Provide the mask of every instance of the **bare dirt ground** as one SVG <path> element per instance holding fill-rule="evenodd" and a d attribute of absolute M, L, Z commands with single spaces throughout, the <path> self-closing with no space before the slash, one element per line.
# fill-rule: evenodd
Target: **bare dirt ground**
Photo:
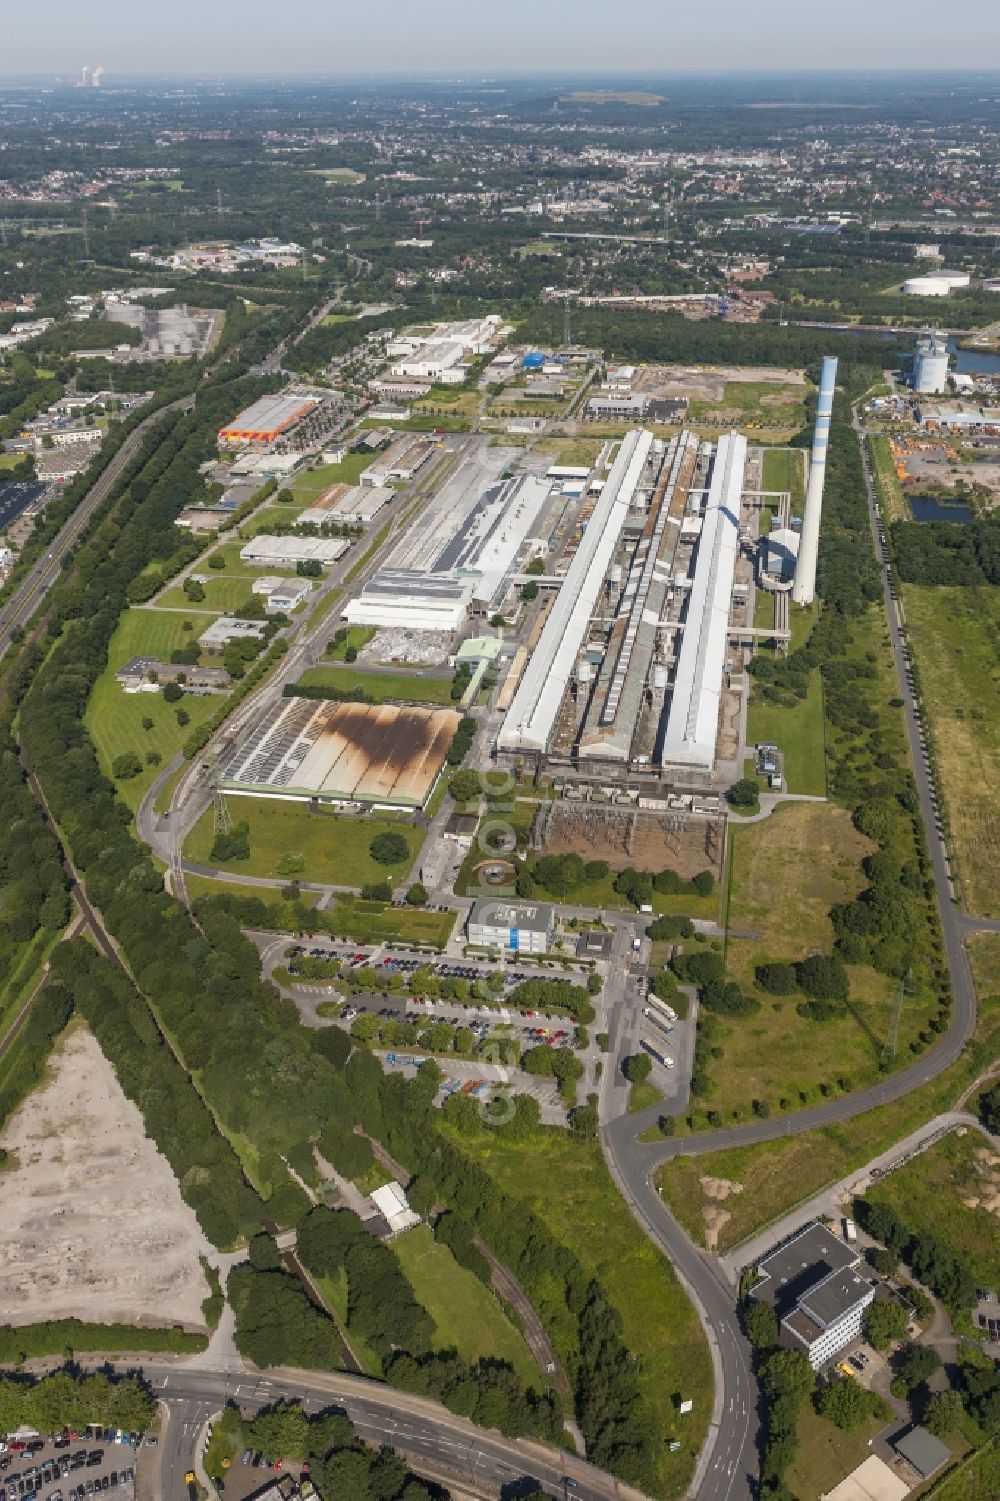
<path fill-rule="evenodd" d="M 26 1100 L 0 1133 L 0 1144 L 12 1157 L 0 1176 L 0 1300 L 4 1321 L 19 1325 L 73 1316 L 85 1321 L 142 1325 L 185 1325 L 204 1329 L 200 1303 L 210 1292 L 198 1258 L 212 1249 L 180 1194 L 170 1166 L 146 1134 L 138 1109 L 126 1098 L 91 1032 L 76 1022 L 55 1050 L 45 1082 Z"/>
<path fill-rule="evenodd" d="M 577 853 L 585 860 L 605 860 L 612 869 L 619 870 L 630 867 L 655 871 L 671 869 L 688 879 L 700 871 L 710 869 L 719 877 L 723 842 L 717 820 L 689 818 L 684 827 L 673 828 L 657 815 L 603 805 L 591 805 L 566 801 L 555 804 L 545 843 L 546 851 L 554 854 Z"/>
<path fill-rule="evenodd" d="M 730 382 L 772 383 L 778 385 L 805 385 L 805 376 L 802 370 L 761 367 L 720 367 L 665 365 L 661 366 L 642 366 L 638 372 L 632 388 L 646 394 L 661 397 L 685 396 L 692 399 L 722 401 L 726 384 Z M 735 408 L 736 420 L 744 415 L 741 408 Z"/>

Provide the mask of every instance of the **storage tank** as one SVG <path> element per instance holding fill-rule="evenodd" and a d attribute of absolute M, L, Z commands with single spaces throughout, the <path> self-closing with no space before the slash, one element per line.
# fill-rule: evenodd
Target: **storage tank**
<path fill-rule="evenodd" d="M 925 394 L 940 394 L 945 391 L 947 383 L 949 358 L 946 340 L 938 334 L 927 334 L 918 339 L 913 364 L 913 386 L 916 391 Z"/>

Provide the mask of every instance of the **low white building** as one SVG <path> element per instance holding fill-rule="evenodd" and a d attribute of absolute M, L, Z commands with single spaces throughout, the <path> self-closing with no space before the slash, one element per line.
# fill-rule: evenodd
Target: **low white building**
<path fill-rule="evenodd" d="M 546 953 L 551 947 L 554 924 L 554 912 L 552 904 L 484 898 L 476 902 L 470 912 L 468 922 L 468 937 L 470 945 L 518 953 Z"/>
<path fill-rule="evenodd" d="M 473 580 L 459 580 L 449 576 L 405 570 L 381 569 L 373 578 L 358 597 L 348 601 L 343 614 L 351 625 L 393 627 L 454 633 L 465 621 L 473 586 Z"/>
<path fill-rule="evenodd" d="M 420 1218 L 410 1207 L 404 1190 L 398 1182 L 391 1181 L 375 1191 L 371 1196 L 371 1202 L 375 1210 L 386 1222 L 390 1235 L 394 1236 L 421 1223 Z"/>
<path fill-rule="evenodd" d="M 240 555 L 242 561 L 250 565 L 295 567 L 299 562 L 317 561 L 324 567 L 329 567 L 343 555 L 350 545 L 349 539 L 296 536 L 280 536 L 262 533 L 253 538 L 241 548 Z"/>

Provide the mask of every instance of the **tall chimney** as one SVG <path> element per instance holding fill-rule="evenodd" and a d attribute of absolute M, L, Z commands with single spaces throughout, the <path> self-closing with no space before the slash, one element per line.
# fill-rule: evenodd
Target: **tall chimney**
<path fill-rule="evenodd" d="M 816 419 L 797 560 L 792 589 L 792 601 L 801 605 L 809 605 L 814 597 L 827 451 L 838 361 L 836 357 L 825 357 L 822 362 Z"/>

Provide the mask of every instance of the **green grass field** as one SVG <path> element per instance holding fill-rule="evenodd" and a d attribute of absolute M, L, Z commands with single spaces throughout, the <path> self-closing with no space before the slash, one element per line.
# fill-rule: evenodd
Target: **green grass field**
<path fill-rule="evenodd" d="M 157 609 L 195 610 L 219 614 L 242 607 L 252 596 L 252 577 L 250 573 L 238 576 L 206 570 L 204 587 L 205 599 L 195 604 L 185 594 L 182 586 L 174 586 L 154 602 Z"/>
<path fill-rule="evenodd" d="M 800 514 L 805 488 L 805 450 L 778 449 L 764 453 L 762 487 L 766 491 L 788 491 L 790 495 L 790 505 L 793 514 Z"/>
<path fill-rule="evenodd" d="M 421 1224 L 393 1241 L 393 1246 L 418 1301 L 429 1313 L 435 1325 L 433 1345 L 436 1350 L 455 1349 L 470 1365 L 481 1358 L 496 1358 L 511 1363 L 526 1388 L 542 1389 L 546 1383 L 521 1334 L 507 1318 L 494 1294 L 470 1271 L 459 1265 L 448 1247 L 436 1241 L 429 1227 Z"/>
<path fill-rule="evenodd" d="M 747 730 L 748 743 L 772 742 L 778 745 L 783 755 L 786 791 L 823 797 L 826 793 L 823 695 L 819 671 L 810 673 L 807 696 L 791 707 L 761 702 L 757 685 L 753 684 L 748 711 Z"/>
<path fill-rule="evenodd" d="M 353 665 L 341 667 L 325 665 L 308 669 L 298 681 L 305 687 L 331 688 L 343 691 L 361 689 L 377 703 L 395 700 L 446 706 L 451 706 L 451 678 L 416 671 L 408 672 L 396 672 L 366 671 Z"/>
<path fill-rule="evenodd" d="M 797 1426 L 798 1449 L 784 1479 L 799 1501 L 816 1501 L 833 1489 L 869 1455 L 869 1442 L 885 1425 L 878 1420 L 870 1418 L 851 1432 L 843 1431 L 817 1414 L 808 1400 L 801 1409 Z"/>
<path fill-rule="evenodd" d="M 1000 812 L 991 797 L 982 797 L 982 789 L 993 785 L 1000 752 L 1000 672 L 997 665 L 997 643 L 1000 630 L 1000 590 L 992 588 L 955 588 L 905 585 L 903 590 L 907 623 L 915 654 L 922 693 L 938 763 L 963 894 L 970 911 L 988 917 L 1000 917 Z"/>
<path fill-rule="evenodd" d="M 717 1205 L 705 1192 L 701 1178 L 720 1178 L 738 1186 L 721 1206 L 729 1217 L 719 1230 L 717 1243 L 720 1250 L 732 1248 L 832 1182 L 854 1172 L 936 1114 L 952 1108 L 995 1055 L 1000 1036 L 1000 995 L 984 1000 L 981 995 L 979 1025 L 974 1046 L 967 1048 L 959 1061 L 936 1078 L 900 1100 L 831 1127 L 772 1141 L 764 1145 L 671 1160 L 656 1174 L 665 1199 L 698 1244 L 706 1244 L 705 1212 Z M 994 935 L 998 953 L 991 953 L 989 963 L 995 968 L 1000 950 L 1000 936 Z"/>
<path fill-rule="evenodd" d="M 335 484 L 358 485 L 361 475 L 377 456 L 369 452 L 353 452 L 347 454 L 340 464 L 322 464 L 294 476 L 291 487 L 294 501 L 300 505 L 312 503 L 316 497 Z"/>
<path fill-rule="evenodd" d="M 352 626 L 346 628 L 346 634 L 343 640 L 338 643 L 329 642 L 326 655 L 330 660 L 344 662 L 347 650 L 352 646 L 357 652 L 376 635 L 376 627 Z"/>
<path fill-rule="evenodd" d="M 102 769 L 110 778 L 113 759 L 131 750 L 144 759 L 147 752 L 156 751 L 166 763 L 181 747 L 192 731 L 218 710 L 222 695 L 195 696 L 187 694 L 179 704 L 167 704 L 160 693 L 125 694 L 115 680 L 115 672 L 132 656 L 151 656 L 168 662 L 172 651 L 194 639 L 215 617 L 192 609 L 187 615 L 130 608 L 121 619 L 110 644 L 108 664 L 94 685 L 83 721 L 96 746 Z M 117 783 L 120 796 L 134 811 L 160 770 L 160 766 L 144 766 L 139 776 Z M 183 707 L 191 722 L 183 728 L 177 724 L 176 710 Z M 152 729 L 144 730 L 142 722 L 146 718 L 153 720 Z M 183 630 L 186 619 L 194 623 L 194 631 Z"/>
<path fill-rule="evenodd" d="M 598 1143 L 573 1140 L 565 1131 L 539 1130 L 524 1142 L 510 1142 L 491 1133 L 463 1142 L 508 1193 L 527 1202 L 562 1242 L 598 1277 L 621 1316 L 624 1342 L 639 1358 L 638 1385 L 656 1413 L 661 1437 L 658 1460 L 661 1495 L 680 1495 L 689 1480 L 710 1415 L 712 1395 L 711 1365 L 707 1347 L 697 1316 L 670 1267 L 627 1212 L 609 1176 Z M 678 1421 L 673 1398 L 679 1392 L 694 1402 L 693 1414 Z M 670 1454 L 664 1441 L 676 1435 L 682 1448 Z M 562 1289 L 553 1284 L 552 1305 L 562 1304 Z M 561 1353 L 573 1355 L 564 1335 Z"/>
<path fill-rule="evenodd" d="M 891 1205 L 914 1232 L 934 1232 L 970 1268 L 981 1287 L 1000 1288 L 1000 1236 L 997 1232 L 997 1218 L 985 1204 L 995 1200 L 1000 1187 L 1000 1159 L 977 1132 L 968 1132 L 965 1136 L 949 1135 L 869 1189 L 866 1198 Z"/>
<path fill-rule="evenodd" d="M 276 910 L 284 907 L 285 903 L 279 888 L 252 888 L 241 885 L 237 882 L 228 882 L 194 874 L 185 874 L 185 884 L 189 899 L 193 901 L 201 897 L 227 895 L 242 898 L 253 896 Z M 298 899 L 308 907 L 314 906 L 319 899 L 319 893 L 305 891 Z"/>
<path fill-rule="evenodd" d="M 927 1501 L 978 1501 L 995 1501 L 1000 1494 L 1000 1440 L 995 1436 L 989 1443 L 972 1455 L 960 1465 L 950 1470 L 926 1493 Z"/>
<path fill-rule="evenodd" d="M 691 401 L 687 419 L 695 426 L 727 424 L 734 422 L 751 429 L 763 428 L 783 435 L 785 441 L 805 426 L 807 419 L 805 400 L 809 387 L 802 385 L 763 381 L 726 381 L 722 398 L 716 401 L 700 399 Z"/>
<path fill-rule="evenodd" d="M 420 848 L 423 833 L 404 821 L 372 817 L 352 818 L 310 813 L 303 803 L 247 798 L 229 798 L 230 810 L 234 823 L 249 823 L 251 855 L 247 861 L 232 862 L 231 869 L 240 874 L 275 877 L 290 873 L 279 868 L 283 857 L 304 856 L 304 868 L 294 873 L 303 880 L 358 887 L 387 878 L 396 884 L 404 879 Z M 406 840 L 411 857 L 400 865 L 384 867 L 369 855 L 369 845 L 378 834 L 397 831 Z M 198 863 L 210 865 L 214 831 L 213 813 L 209 809 L 192 830 L 185 845 L 185 856 Z"/>

